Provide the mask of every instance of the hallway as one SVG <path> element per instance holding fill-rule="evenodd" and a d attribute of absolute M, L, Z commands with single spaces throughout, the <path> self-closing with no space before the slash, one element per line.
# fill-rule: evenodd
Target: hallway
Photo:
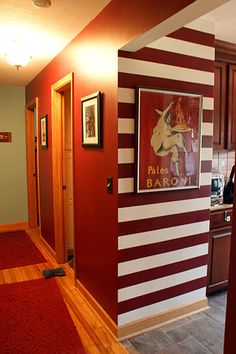
<path fill-rule="evenodd" d="M 66 263 L 63 267 L 66 273 L 66 277 L 55 277 L 57 284 L 59 287 L 76 328 L 86 350 L 88 354 L 122 354 L 127 352 L 119 343 L 117 343 L 114 337 L 107 327 L 102 323 L 99 320 L 94 313 L 84 297 L 74 287 L 74 272 Z M 43 246 L 39 243 L 37 230 L 26 230 L 47 261 L 46 263 L 31 265 L 23 267 L 0 270 L 0 284 L 4 284 L 22 281 L 24 281 L 42 278 L 42 270 L 47 268 L 51 269 L 59 267 L 53 260 Z"/>

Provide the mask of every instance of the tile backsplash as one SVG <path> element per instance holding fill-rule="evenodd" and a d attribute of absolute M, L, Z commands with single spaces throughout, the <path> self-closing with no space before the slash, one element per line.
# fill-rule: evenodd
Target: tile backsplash
<path fill-rule="evenodd" d="M 223 151 L 215 151 L 213 152 L 212 169 L 212 173 L 220 173 L 224 175 L 225 179 L 228 179 L 229 176 L 231 171 L 232 166 L 235 164 L 235 151 L 229 151 L 225 150 Z"/>

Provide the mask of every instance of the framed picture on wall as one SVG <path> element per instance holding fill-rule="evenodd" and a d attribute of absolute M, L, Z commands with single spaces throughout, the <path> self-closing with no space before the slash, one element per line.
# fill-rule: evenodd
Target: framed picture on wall
<path fill-rule="evenodd" d="M 135 150 L 136 158 L 136 174 L 135 189 L 137 193 L 148 192 L 166 191 L 190 188 L 199 188 L 200 184 L 200 158 L 201 136 L 202 104 L 202 96 L 197 94 L 182 92 L 139 87 L 137 90 L 137 100 L 136 134 L 136 146 Z"/>
<path fill-rule="evenodd" d="M 100 90 L 88 96 L 81 98 L 82 126 L 82 146 L 87 147 L 102 147 L 101 130 L 101 95 Z"/>
<path fill-rule="evenodd" d="M 40 132 L 41 144 L 41 148 L 43 149 L 47 149 L 48 147 L 48 140 L 47 123 L 47 115 L 45 115 L 41 117 L 40 122 Z"/>

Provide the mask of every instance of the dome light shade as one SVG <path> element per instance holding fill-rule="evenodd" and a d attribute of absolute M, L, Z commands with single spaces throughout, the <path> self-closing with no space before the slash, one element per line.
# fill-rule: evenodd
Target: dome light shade
<path fill-rule="evenodd" d="M 33 5 L 36 7 L 44 7 L 44 8 L 52 6 L 51 5 L 51 0 L 33 0 Z"/>
<path fill-rule="evenodd" d="M 27 49 L 21 42 L 17 41 L 12 41 L 8 47 L 6 54 L 6 59 L 9 64 L 16 67 L 18 71 L 20 67 L 22 67 L 28 64 L 28 63 L 31 58 L 31 57 L 28 50 Z"/>

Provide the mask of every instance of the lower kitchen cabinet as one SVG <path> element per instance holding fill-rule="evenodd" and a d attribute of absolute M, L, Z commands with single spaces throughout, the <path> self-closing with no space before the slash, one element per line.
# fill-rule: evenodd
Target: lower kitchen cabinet
<path fill-rule="evenodd" d="M 228 277 L 230 254 L 231 233 L 232 221 L 232 208 L 227 208 L 225 209 L 221 207 L 221 209 L 211 211 L 210 222 L 210 232 L 209 247 L 208 270 L 208 275 L 207 294 L 226 288 L 228 284 Z"/>

